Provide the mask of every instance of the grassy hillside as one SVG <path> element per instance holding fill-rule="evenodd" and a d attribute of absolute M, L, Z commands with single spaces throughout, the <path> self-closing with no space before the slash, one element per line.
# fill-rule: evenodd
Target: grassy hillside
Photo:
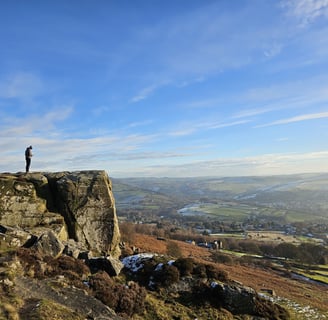
<path fill-rule="evenodd" d="M 328 316 L 328 297 L 326 293 L 327 286 L 291 277 L 291 273 L 281 269 L 269 264 L 257 265 L 252 263 L 250 259 L 248 263 L 227 263 L 229 264 L 216 263 L 219 267 L 227 272 L 230 278 L 254 289 L 259 292 L 264 292 L 269 289 L 276 294 L 271 298 L 287 308 L 292 315 L 291 320 L 326 319 Z M 197 261 L 209 263 L 213 263 L 213 252 L 205 248 L 194 246 L 185 242 L 171 240 L 167 242 L 160 241 L 151 236 L 139 234 L 135 234 L 134 244 L 142 251 L 149 252 L 156 252 L 160 254 L 166 254 L 170 242 L 174 242 L 179 248 L 182 256 L 187 257 L 191 257 Z M 161 312 L 165 313 L 165 306 L 159 302 L 156 298 L 151 298 L 149 302 L 153 307 L 157 306 Z M 176 310 L 172 309 L 171 306 L 166 306 L 166 311 L 175 315 L 179 307 L 176 303 Z M 321 273 L 325 273 L 326 266 L 323 266 L 317 273 L 317 277 Z M 187 317 L 185 319 L 191 319 Z"/>

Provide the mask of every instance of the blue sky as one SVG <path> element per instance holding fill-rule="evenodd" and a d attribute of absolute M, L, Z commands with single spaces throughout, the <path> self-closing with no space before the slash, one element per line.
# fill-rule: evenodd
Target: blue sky
<path fill-rule="evenodd" d="M 105 169 L 111 177 L 272 175 L 302 172 L 328 172 L 328 0 L 202 0 L 138 0 L 134 1 L 88 0 L 54 1 L 18 0 L 0 2 L 0 145 L 2 152 L 0 163 L 0 172 L 13 172 L 24 171 L 24 150 L 29 145 L 33 146 L 32 171 L 49 171 Z"/>

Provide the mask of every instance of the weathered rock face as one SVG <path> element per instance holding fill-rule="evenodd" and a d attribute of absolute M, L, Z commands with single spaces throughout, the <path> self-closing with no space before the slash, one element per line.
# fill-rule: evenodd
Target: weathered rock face
<path fill-rule="evenodd" d="M 52 200 L 52 196 L 48 187 L 47 179 L 44 175 L 35 173 L 27 175 L 13 174 L 0 174 L 0 223 L 10 227 L 18 227 L 27 231 L 33 230 L 36 235 L 41 235 L 45 228 L 51 228 L 61 240 L 66 240 L 68 235 L 65 226 L 64 217 L 57 212 L 48 211 L 47 202 Z"/>
<path fill-rule="evenodd" d="M 60 240 L 72 239 L 83 244 L 90 250 L 96 253 L 110 254 L 116 258 L 120 253 L 119 245 L 120 237 L 119 228 L 116 213 L 115 202 L 112 192 L 111 181 L 105 171 L 81 171 L 78 172 L 40 173 L 18 174 L 0 174 L 0 224 L 12 227 L 19 227 L 38 236 L 44 233 L 46 229 L 51 229 Z"/>
<path fill-rule="evenodd" d="M 48 179 L 56 189 L 56 197 L 55 201 L 59 210 L 64 217 L 68 228 L 69 237 L 86 244 L 88 248 L 90 248 L 101 253 L 110 253 L 115 256 L 119 253 L 119 242 L 120 238 L 114 198 L 112 192 L 112 186 L 107 174 L 103 171 L 84 171 L 82 172 L 68 173 L 58 179 L 55 175 L 48 175 Z"/>

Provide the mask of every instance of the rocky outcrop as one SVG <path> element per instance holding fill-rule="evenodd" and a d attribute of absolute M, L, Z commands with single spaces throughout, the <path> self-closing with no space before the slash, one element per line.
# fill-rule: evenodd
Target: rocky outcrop
<path fill-rule="evenodd" d="M 0 174 L 0 222 L 6 229 L 11 228 L 19 229 L 28 241 L 27 233 L 39 237 L 43 236 L 43 240 L 49 236 L 49 229 L 62 241 L 74 240 L 97 255 L 102 254 L 118 257 L 120 253 L 119 245 L 120 239 L 119 228 L 116 213 L 115 202 L 112 191 L 111 181 L 105 171 L 80 171 L 72 172 L 14 174 L 6 173 Z"/>
<path fill-rule="evenodd" d="M 212 265 L 204 264 L 190 258 L 180 258 L 176 261 L 170 260 L 165 261 L 163 257 L 150 254 L 139 254 L 125 257 L 122 261 L 124 265 L 126 272 L 135 279 L 144 283 L 149 289 L 160 293 L 165 287 L 165 296 L 175 296 L 178 301 L 179 297 L 190 305 L 205 305 L 209 308 L 216 308 L 221 310 L 225 310 L 225 314 L 221 314 L 220 317 L 213 316 L 205 319 L 240 319 L 285 320 L 290 319 L 288 311 L 272 301 L 261 296 L 253 289 L 230 279 Z M 188 273 L 185 271 L 189 269 Z"/>
<path fill-rule="evenodd" d="M 47 203 L 53 199 L 50 193 L 46 194 L 44 192 L 48 185 L 47 179 L 44 175 L 38 174 L 21 175 L 17 174 L 0 174 L 0 223 L 6 226 L 20 228 L 28 231 L 32 229 L 39 235 L 41 234 L 45 226 L 52 229 L 62 240 L 66 240 L 68 235 L 65 226 L 64 217 L 58 212 L 52 212 L 48 210 Z M 40 193 L 42 190 L 42 196 Z"/>

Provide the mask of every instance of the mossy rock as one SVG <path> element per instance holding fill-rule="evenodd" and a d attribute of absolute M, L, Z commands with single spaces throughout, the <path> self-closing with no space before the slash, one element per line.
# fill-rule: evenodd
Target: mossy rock
<path fill-rule="evenodd" d="M 78 314 L 74 311 L 62 305 L 56 303 L 52 301 L 44 299 L 40 300 L 36 299 L 29 299 L 25 301 L 25 305 L 21 308 L 20 312 L 20 320 L 41 320 L 45 319 L 60 320 L 68 319 L 73 320 L 82 320 L 86 318 Z"/>

